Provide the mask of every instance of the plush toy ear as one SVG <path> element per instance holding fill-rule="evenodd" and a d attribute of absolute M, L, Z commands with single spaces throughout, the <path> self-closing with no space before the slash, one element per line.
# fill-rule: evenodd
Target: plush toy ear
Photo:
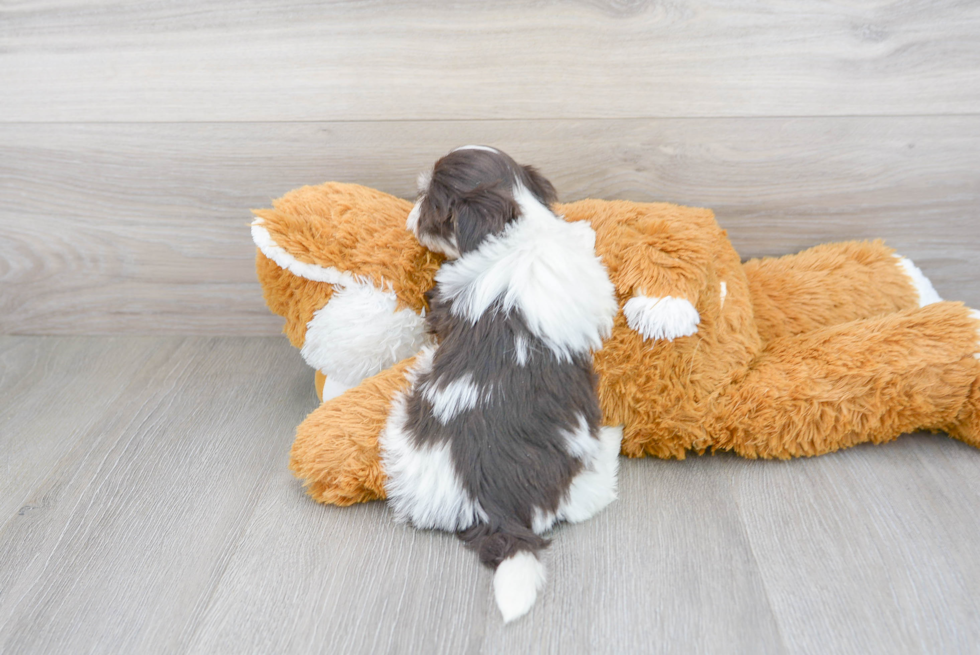
<path fill-rule="evenodd" d="M 532 166 L 523 166 L 523 182 L 530 192 L 536 196 L 539 201 L 546 206 L 550 206 L 552 203 L 557 202 L 557 193 L 550 181 L 546 178 Z"/>
<path fill-rule="evenodd" d="M 454 215 L 454 223 L 457 246 L 461 254 L 477 248 L 488 235 L 499 233 L 509 223 L 518 217 L 520 209 L 512 195 L 498 184 L 490 187 L 482 186 L 460 195 L 456 203 Z"/>

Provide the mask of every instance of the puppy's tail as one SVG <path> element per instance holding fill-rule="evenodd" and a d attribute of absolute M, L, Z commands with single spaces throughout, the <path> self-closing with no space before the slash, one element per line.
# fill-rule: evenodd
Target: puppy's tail
<path fill-rule="evenodd" d="M 470 548 L 477 551 L 483 563 L 496 569 L 493 583 L 495 600 L 506 623 L 526 614 L 536 601 L 537 594 L 545 582 L 545 568 L 536 554 L 550 543 L 523 526 L 509 526 L 495 529 L 487 524 L 479 524 L 457 536 Z"/>

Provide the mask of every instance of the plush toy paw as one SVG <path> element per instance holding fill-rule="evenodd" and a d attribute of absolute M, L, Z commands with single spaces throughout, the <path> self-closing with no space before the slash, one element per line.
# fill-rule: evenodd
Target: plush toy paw
<path fill-rule="evenodd" d="M 398 308 L 396 297 L 393 293 L 380 290 L 369 284 L 336 285 L 334 293 L 327 305 L 316 312 L 307 327 L 306 338 L 301 353 L 308 364 L 325 374 L 335 386 L 330 390 L 334 395 L 418 352 L 427 342 L 423 319 L 410 308 Z"/>
<path fill-rule="evenodd" d="M 316 369 L 314 379 L 314 386 L 318 397 L 321 402 L 325 402 L 339 396 L 352 387 L 332 379 L 328 379 L 327 376 L 320 371 Z"/>
<path fill-rule="evenodd" d="M 320 391 L 320 400 L 325 402 L 339 396 L 352 387 L 348 385 L 329 378 L 325 378 Z"/>
<path fill-rule="evenodd" d="M 911 260 L 901 256 L 895 255 L 898 260 L 899 265 L 912 282 L 918 295 L 919 307 L 943 301 L 935 290 L 931 282 Z"/>
<path fill-rule="evenodd" d="M 686 299 L 668 296 L 660 298 L 638 295 L 628 300 L 623 309 L 629 327 L 643 335 L 644 339 L 664 339 L 671 342 L 676 338 L 690 336 L 698 332 L 700 316 L 695 307 Z"/>

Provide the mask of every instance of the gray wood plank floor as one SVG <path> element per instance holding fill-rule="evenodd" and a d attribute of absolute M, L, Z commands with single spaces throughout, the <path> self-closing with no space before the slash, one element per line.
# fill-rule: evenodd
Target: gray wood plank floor
<path fill-rule="evenodd" d="M 861 447 L 814 459 L 785 462 L 748 461 L 728 456 L 694 457 L 684 461 L 622 460 L 621 499 L 588 523 L 558 528 L 546 557 L 551 577 L 535 609 L 519 623 L 503 627 L 490 596 L 490 574 L 450 536 L 396 525 L 382 502 L 338 509 L 311 502 L 285 468 L 294 426 L 315 406 L 310 372 L 282 338 L 126 337 L 0 337 L 0 574 L 0 652 L 5 653 L 724 653 L 971 653 L 980 645 L 980 565 L 975 554 L 980 538 L 980 452 L 941 435 L 908 435 L 888 445 Z"/>

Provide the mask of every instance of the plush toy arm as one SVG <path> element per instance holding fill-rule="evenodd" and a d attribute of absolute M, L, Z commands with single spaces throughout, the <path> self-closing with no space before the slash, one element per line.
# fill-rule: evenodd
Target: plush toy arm
<path fill-rule="evenodd" d="M 696 305 L 704 284 L 704 272 L 696 265 L 665 253 L 650 244 L 640 242 L 630 246 L 624 256 L 621 277 L 621 288 L 629 289 L 631 294 L 623 308 L 628 326 L 648 339 L 671 341 L 676 338 L 690 336 L 697 333 L 700 317 Z"/>
<path fill-rule="evenodd" d="M 395 294 L 383 291 L 367 283 L 334 286 L 334 292 L 328 302 L 316 311 L 306 327 L 305 340 L 300 352 L 307 363 L 322 373 L 335 384 L 334 391 L 342 391 L 418 352 L 429 340 L 424 327 L 424 319 L 410 307 L 399 308 Z"/>
<path fill-rule="evenodd" d="M 867 441 L 881 443 L 916 430 L 943 431 L 976 447 L 980 447 L 980 333 L 980 314 L 956 302 L 942 302 L 833 326 L 773 340 L 747 373 L 717 396 L 712 418 L 705 422 L 715 450 L 730 449 L 745 457 L 781 458 L 818 455 Z"/>
<path fill-rule="evenodd" d="M 761 337 L 767 342 L 777 338 L 796 335 L 860 319 L 867 319 L 924 305 L 940 299 L 929 281 L 908 259 L 899 257 L 893 250 L 879 240 L 871 242 L 847 242 L 823 244 L 797 253 L 776 258 L 751 259 L 742 265 L 748 282 L 755 320 Z"/>
<path fill-rule="evenodd" d="M 651 297 L 643 295 L 634 295 L 622 308 L 629 327 L 644 336 L 645 341 L 663 339 L 671 342 L 676 338 L 690 336 L 697 333 L 700 320 L 700 316 L 693 304 L 685 298 L 675 298 L 671 296 L 659 297 Z"/>

